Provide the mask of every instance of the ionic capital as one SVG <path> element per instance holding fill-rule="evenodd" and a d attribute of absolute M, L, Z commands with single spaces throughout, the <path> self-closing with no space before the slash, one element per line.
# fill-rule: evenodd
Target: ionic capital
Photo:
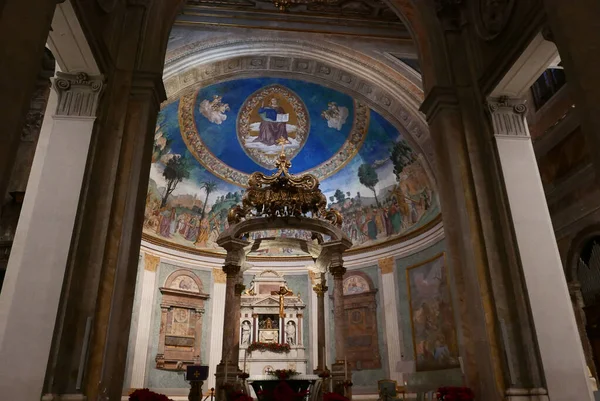
<path fill-rule="evenodd" d="M 53 82 L 53 86 L 57 93 L 58 97 L 58 103 L 55 116 L 82 117 L 95 117 L 97 108 L 104 84 L 104 80 L 102 76 L 89 76 L 85 73 L 77 73 L 77 74 L 57 72 Z"/>
<path fill-rule="evenodd" d="M 489 99 L 487 103 L 490 114 L 491 114 L 494 131 L 494 135 L 498 137 L 517 137 L 530 138 L 529 131 L 526 123 L 525 116 L 527 109 L 526 105 L 522 99 L 514 99 L 506 97 L 499 97 L 501 98 Z"/>

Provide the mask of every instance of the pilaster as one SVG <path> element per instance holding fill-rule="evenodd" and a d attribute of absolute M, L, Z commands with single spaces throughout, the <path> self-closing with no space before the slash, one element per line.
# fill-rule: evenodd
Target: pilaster
<path fill-rule="evenodd" d="M 224 328 L 224 320 L 226 297 L 226 282 L 227 278 L 225 273 L 220 269 L 213 269 L 213 281 L 212 302 L 213 306 L 211 328 L 211 345 L 209 359 L 209 375 L 207 383 L 207 389 L 215 388 L 216 383 L 215 381 L 216 367 L 222 358 L 222 352 Z"/>
<path fill-rule="evenodd" d="M 158 267 L 160 263 L 160 257 L 146 253 L 143 260 L 143 268 L 141 284 L 141 291 L 137 330 L 135 334 L 135 347 L 133 351 L 133 355 L 132 374 L 130 387 L 134 389 L 145 388 L 145 383 L 146 371 L 151 329 L 152 314 L 152 310 L 155 304 L 154 296 L 156 285 L 156 276 Z M 158 343 L 162 345 L 163 341 Z M 161 319 L 163 314 L 161 312 Z"/>
<path fill-rule="evenodd" d="M 90 108 L 85 116 L 74 111 L 82 106 L 81 99 L 85 97 L 95 103 L 101 95 L 103 77 L 87 77 L 77 90 L 81 96 L 73 96 L 72 87 L 54 85 L 56 90 L 51 93 L 47 108 L 53 112 L 47 114 L 44 119 L 10 259 L 5 283 L 0 299 L 0 354 L 3 360 L 15 360 L 0 376 L 0 390 L 6 397 L 16 399 L 35 399 L 41 395 L 46 371 L 45 364 L 38 361 L 48 361 L 66 266 L 73 233 L 90 142 L 95 120 L 95 108 Z M 60 79 L 66 82 L 78 81 L 79 76 L 63 74 Z M 15 355 L 23 349 L 28 349 L 30 357 L 21 359 Z M 62 109 L 67 97 L 74 109 Z M 78 367 L 83 358 L 76 353 Z"/>
<path fill-rule="evenodd" d="M 394 274 L 394 257 L 389 258 L 379 259 L 378 264 L 381 274 L 382 279 L 383 305 L 384 312 L 389 366 L 389 377 L 399 383 L 404 382 L 402 373 L 398 371 L 398 367 L 402 364 L 402 351 L 404 348 L 402 333 L 399 324 L 399 317 L 396 298 L 396 290 Z"/>
<path fill-rule="evenodd" d="M 553 228 L 534 152 L 525 118 L 526 107 L 520 99 L 510 99 L 505 97 L 488 101 L 500 165 L 514 231 L 522 274 L 534 328 L 534 335 L 539 348 L 539 357 L 548 393 L 543 389 L 536 389 L 536 395 L 542 399 L 563 400 L 591 400 L 592 396 L 588 380 L 585 360 Z M 512 387 L 507 390 L 507 399 L 524 399 L 508 393 L 523 390 Z M 554 325 L 557 319 L 562 322 L 559 328 Z"/>

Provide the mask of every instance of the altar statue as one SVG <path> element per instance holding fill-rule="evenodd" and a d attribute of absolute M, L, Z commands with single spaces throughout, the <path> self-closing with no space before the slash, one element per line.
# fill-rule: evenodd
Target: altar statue
<path fill-rule="evenodd" d="M 250 344 L 251 330 L 252 327 L 248 321 L 244 321 L 241 326 L 242 332 L 241 341 L 242 345 L 248 345 Z"/>
<path fill-rule="evenodd" d="M 296 345 L 296 331 L 295 324 L 291 321 L 287 323 L 285 331 L 286 339 L 287 343 L 290 345 Z"/>

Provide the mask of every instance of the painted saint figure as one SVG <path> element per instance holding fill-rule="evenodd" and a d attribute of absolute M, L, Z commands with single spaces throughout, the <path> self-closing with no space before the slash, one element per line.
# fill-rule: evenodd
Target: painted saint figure
<path fill-rule="evenodd" d="M 279 106 L 278 100 L 275 98 L 271 98 L 269 106 L 264 106 L 259 109 L 259 114 L 262 120 L 259 127 L 259 137 L 255 140 L 269 146 L 278 144 L 278 141 L 283 138 L 288 144 L 287 123 L 289 119 L 289 114 L 287 114 L 283 108 Z"/>

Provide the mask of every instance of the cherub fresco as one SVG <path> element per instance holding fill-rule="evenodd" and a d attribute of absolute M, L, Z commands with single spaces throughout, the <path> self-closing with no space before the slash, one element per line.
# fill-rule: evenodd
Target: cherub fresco
<path fill-rule="evenodd" d="M 212 123 L 219 125 L 221 125 L 227 118 L 226 112 L 230 110 L 229 105 L 222 102 L 222 96 L 215 95 L 212 101 L 204 100 L 200 103 L 200 111 L 202 115 L 206 118 Z"/>

